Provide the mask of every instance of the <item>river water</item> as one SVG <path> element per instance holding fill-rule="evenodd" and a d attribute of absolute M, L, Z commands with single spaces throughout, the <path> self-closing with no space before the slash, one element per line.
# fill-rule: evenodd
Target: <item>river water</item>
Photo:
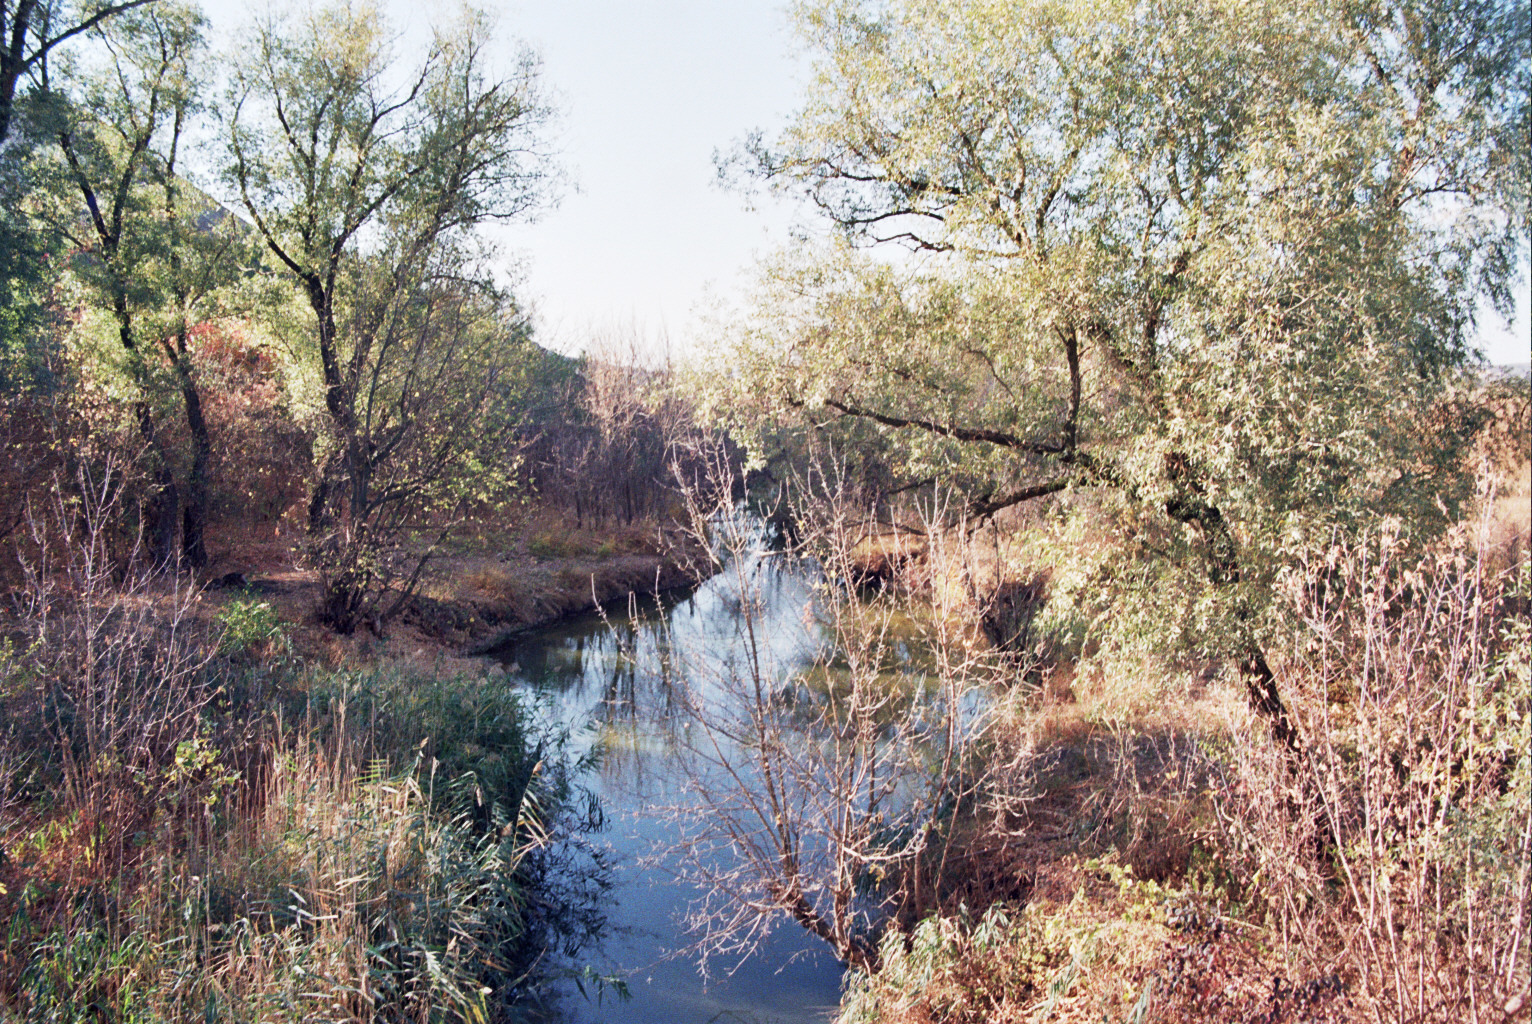
<path fill-rule="evenodd" d="M 678 665 L 723 665 L 738 654 L 745 640 L 741 602 L 750 602 L 754 636 L 767 646 L 763 657 L 784 675 L 809 664 L 824 643 L 808 613 L 813 601 L 810 575 L 781 562 L 756 544 L 738 558 L 746 561 L 686 592 L 624 611 L 571 619 L 528 636 L 496 653 L 514 684 L 537 693 L 553 715 L 572 728 L 583 743 L 600 743 L 604 752 L 593 787 L 601 799 L 609 826 L 597 839 L 609 847 L 614 871 L 607 935 L 591 967 L 626 978 L 631 998 L 581 996 L 570 983 L 543 1020 L 560 1024 L 805 1024 L 830 1020 L 838 1001 L 842 968 L 824 945 L 791 922 L 782 922 L 743 963 L 712 960 L 706 980 L 685 950 L 693 941 L 682 919 L 701 892 L 679 877 L 678 844 L 688 795 L 673 735 L 687 726 L 678 712 L 673 673 Z"/>

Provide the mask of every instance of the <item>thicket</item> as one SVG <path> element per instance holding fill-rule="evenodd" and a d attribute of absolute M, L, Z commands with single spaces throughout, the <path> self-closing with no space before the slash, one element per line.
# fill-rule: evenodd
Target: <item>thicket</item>
<path fill-rule="evenodd" d="M 632 333 L 595 335 L 578 359 L 544 351 L 528 370 L 530 385 L 520 410 L 521 470 L 523 485 L 541 504 L 572 514 L 575 530 L 653 523 L 685 528 L 684 487 L 706 475 L 714 432 L 708 430 L 694 402 L 684 395 L 685 372 L 652 352 L 653 340 Z M 728 443 L 728 457 L 738 464 L 742 450 Z"/>
<path fill-rule="evenodd" d="M 1500 1021 L 1522 1014 L 1532 980 L 1526 946 L 1532 931 L 1532 668 L 1529 664 L 1528 565 L 1524 552 L 1494 545 L 1481 523 L 1464 525 L 1424 556 L 1413 555 L 1389 527 L 1352 545 L 1338 544 L 1285 577 L 1282 599 L 1304 623 L 1278 661 L 1277 680 L 1293 709 L 1297 754 L 1203 669 L 1142 662 L 1131 676 L 1087 658 L 1064 665 L 1067 690 L 1048 678 L 1014 683 L 994 722 L 976 786 L 984 795 L 955 840 L 984 862 L 937 881 L 946 891 L 934 909 L 886 931 L 875 970 L 853 976 L 842 1021 L 1198 1020 L 1293 1021 Z"/>
<path fill-rule="evenodd" d="M 28 521 L 33 540 L 0 660 L 0 798 L 0 911 L 9 925 L 0 953 L 0 983 L 8 1005 L 29 1020 L 326 1020 L 502 1019 L 551 976 L 572 970 L 601 927 L 605 865 L 584 837 L 602 823 L 564 733 L 541 722 L 537 708 L 496 679 L 378 669 L 338 673 L 313 670 L 294 658 L 283 625 L 258 597 L 235 598 L 212 621 L 197 613 L 194 594 L 173 574 L 156 569 L 140 545 L 113 551 L 121 475 L 82 479 L 83 500 L 61 494 L 49 513 Z"/>

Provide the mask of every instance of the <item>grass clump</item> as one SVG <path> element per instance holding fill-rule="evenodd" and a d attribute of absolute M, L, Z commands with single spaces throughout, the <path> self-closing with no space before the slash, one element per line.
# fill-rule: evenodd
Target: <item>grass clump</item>
<path fill-rule="evenodd" d="M 26 856 L 27 841 L 9 843 L 16 868 L 33 875 L 13 904 L 5 957 L 14 965 L 6 998 L 36 1020 L 504 1020 L 594 937 L 602 922 L 598 899 L 605 891 L 604 864 L 580 835 L 600 825 L 598 808 L 577 789 L 581 765 L 567 757 L 567 736 L 539 728 L 532 710 L 491 680 L 475 677 L 436 678 L 381 671 L 316 678 L 304 718 L 294 728 L 275 718 L 249 774 L 223 774 L 202 830 L 186 830 L 179 815 L 166 814 L 111 877 L 43 878 L 47 857 Z M 195 748 L 180 753 L 187 772 L 208 773 Z M 34 835 L 30 848 L 45 852 L 49 841 Z"/>
<path fill-rule="evenodd" d="M 526 541 L 527 554 L 543 558 L 606 558 L 629 554 L 657 554 L 659 549 L 657 538 L 659 527 L 654 522 L 628 525 L 612 524 L 601 529 L 572 527 L 565 525 L 551 525 L 532 531 Z"/>

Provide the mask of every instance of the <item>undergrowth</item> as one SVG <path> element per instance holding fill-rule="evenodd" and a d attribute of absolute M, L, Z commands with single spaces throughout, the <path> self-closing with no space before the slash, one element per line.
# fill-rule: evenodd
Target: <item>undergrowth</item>
<path fill-rule="evenodd" d="M 1465 527 L 1421 556 L 1387 531 L 1321 553 L 1287 578 L 1285 595 L 1297 626 L 1276 670 L 1299 737 L 1290 749 L 1238 698 L 1237 684 L 1212 671 L 1177 680 L 1172 671 L 1106 680 L 1082 665 L 1067 696 L 1023 687 L 1008 697 L 993 743 L 989 818 L 970 825 L 969 845 L 985 844 L 986 863 L 1004 857 L 1013 885 L 967 886 L 963 907 L 944 903 L 920 921 L 886 931 L 876 971 L 851 976 L 840 1024 L 1063 1022 L 1445 1022 L 1524 1020 L 1532 998 L 1532 693 L 1529 561 Z M 1152 689 L 1138 713 L 1126 714 L 1119 690 Z"/>
<path fill-rule="evenodd" d="M 384 668 L 327 673 L 302 664 L 270 607 L 253 598 L 235 600 L 210 619 L 173 572 L 154 571 L 114 545 L 102 507 L 57 507 L 57 530 L 36 529 L 36 557 L 13 600 L 0 655 L 0 882 L 0 1006 L 27 1021 L 487 1021 L 512 1019 L 552 976 L 575 970 L 601 926 L 607 868 L 586 837 L 603 824 L 566 733 L 545 724 L 540 711 L 496 679 Z"/>

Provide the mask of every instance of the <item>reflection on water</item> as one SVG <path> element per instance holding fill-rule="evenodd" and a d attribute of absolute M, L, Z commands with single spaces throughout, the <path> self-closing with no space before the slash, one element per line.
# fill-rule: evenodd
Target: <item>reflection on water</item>
<path fill-rule="evenodd" d="M 689 943 L 681 918 L 698 891 L 675 877 L 676 862 L 667 850 L 680 838 L 680 826 L 667 811 L 684 801 L 683 778 L 674 757 L 673 729 L 685 728 L 672 675 L 678 663 L 703 661 L 726 667 L 740 651 L 742 620 L 736 573 L 724 573 L 691 592 L 604 619 L 595 615 L 567 621 L 519 641 L 498 654 L 518 683 L 544 693 L 562 720 L 577 729 L 593 722 L 587 741 L 605 746 L 600 776 L 595 786 L 605 809 L 615 874 L 609 935 L 596 970 L 626 976 L 632 1000 L 586 999 L 571 990 L 545 1020 L 580 1024 L 642 1022 L 649 1024 L 802 1024 L 829 1020 L 838 1001 L 841 966 L 816 939 L 789 924 L 767 936 L 757 954 L 729 974 L 703 982 L 691 958 L 669 956 Z M 822 642 L 805 614 L 813 596 L 803 573 L 778 569 L 770 555 L 748 554 L 756 635 L 769 645 L 768 658 L 786 673 L 809 664 Z M 713 965 L 716 974 L 733 965 Z"/>

